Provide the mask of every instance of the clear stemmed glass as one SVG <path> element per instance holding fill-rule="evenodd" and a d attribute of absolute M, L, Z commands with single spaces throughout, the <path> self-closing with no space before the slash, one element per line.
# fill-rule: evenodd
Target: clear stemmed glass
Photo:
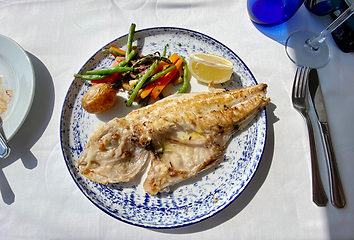
<path fill-rule="evenodd" d="M 289 58 L 296 64 L 300 66 L 304 66 L 312 68 L 319 68 L 325 65 L 328 61 L 330 57 L 330 51 L 328 45 L 325 40 L 327 36 L 348 19 L 354 12 L 354 3 L 345 11 L 325 29 L 319 34 L 309 31 L 304 30 L 298 31 L 290 35 L 287 40 L 285 46 L 286 52 Z"/>

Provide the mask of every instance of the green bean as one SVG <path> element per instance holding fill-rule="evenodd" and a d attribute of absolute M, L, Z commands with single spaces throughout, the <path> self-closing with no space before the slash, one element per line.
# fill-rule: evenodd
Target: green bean
<path fill-rule="evenodd" d="M 122 67 L 126 65 L 135 57 L 138 52 L 136 49 L 132 50 L 125 58 L 126 59 L 122 61 L 116 66 Z"/>
<path fill-rule="evenodd" d="M 122 83 L 122 79 L 119 80 L 113 83 L 111 83 L 111 85 L 113 88 L 117 88 L 120 87 L 121 83 Z"/>
<path fill-rule="evenodd" d="M 150 98 L 150 96 L 146 96 L 145 98 L 140 100 L 139 103 L 141 107 L 147 106 L 148 102 Z"/>
<path fill-rule="evenodd" d="M 109 49 L 104 49 L 100 52 L 105 53 L 112 54 L 116 56 L 124 56 L 124 55 L 116 51 Z"/>
<path fill-rule="evenodd" d="M 129 31 L 127 44 L 126 57 L 130 54 L 132 46 L 133 39 L 135 31 L 136 24 L 134 23 L 132 23 Z"/>
<path fill-rule="evenodd" d="M 176 66 L 172 64 L 173 65 L 171 65 L 167 68 L 157 73 L 150 78 L 151 79 L 147 81 L 146 84 L 147 84 L 154 81 L 163 76 L 174 69 L 175 67 L 176 69 Z"/>
<path fill-rule="evenodd" d="M 132 103 L 136 97 L 139 91 L 145 82 L 151 74 L 156 66 L 157 66 L 158 61 L 155 61 L 145 73 L 139 81 L 133 91 L 129 99 L 126 104 L 127 107 L 131 106 Z"/>
<path fill-rule="evenodd" d="M 178 91 L 178 93 L 184 93 L 186 90 L 188 86 L 189 81 L 188 80 L 188 68 L 186 60 L 181 56 L 180 56 L 183 60 L 183 65 L 184 69 L 183 76 L 183 83 L 181 87 Z"/>
<path fill-rule="evenodd" d="M 167 48 L 169 45 L 170 44 L 166 44 L 164 48 L 163 55 L 161 56 L 166 57 L 166 54 Z"/>
<path fill-rule="evenodd" d="M 105 75 L 109 74 L 110 75 L 114 73 L 120 72 L 124 72 L 133 71 L 134 69 L 130 67 L 122 67 L 116 66 L 112 68 L 97 69 L 89 71 L 86 72 L 87 75 Z"/>
<path fill-rule="evenodd" d="M 131 61 L 132 57 L 133 59 L 137 53 L 137 50 L 133 49 L 126 59 L 121 62 L 114 67 L 113 68 L 97 69 L 89 71 L 86 72 L 87 75 L 95 75 L 108 74 L 112 74 L 116 72 L 133 71 L 133 68 L 124 68 L 127 63 Z"/>
<path fill-rule="evenodd" d="M 132 65 L 132 67 L 135 67 L 140 65 L 146 62 L 158 60 L 158 61 L 162 61 L 168 63 L 168 64 L 172 64 L 172 63 L 168 58 L 159 56 L 156 56 L 152 54 L 148 54 L 150 55 L 146 55 L 145 57 L 141 58 Z"/>
<path fill-rule="evenodd" d="M 99 80 L 109 77 L 107 76 L 111 76 L 109 74 L 105 75 L 86 75 L 74 74 L 74 77 L 83 79 L 84 80 Z"/>

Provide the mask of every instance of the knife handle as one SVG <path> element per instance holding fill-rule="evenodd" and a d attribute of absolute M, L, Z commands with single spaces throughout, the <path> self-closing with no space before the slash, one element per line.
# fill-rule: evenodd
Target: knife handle
<path fill-rule="evenodd" d="M 329 171 L 330 176 L 329 181 L 330 179 L 331 193 L 331 200 L 333 205 L 338 208 L 342 208 L 346 205 L 346 201 L 341 181 L 339 174 L 337 163 L 334 152 L 333 146 L 331 141 L 328 123 L 326 123 L 320 122 L 320 126 L 323 133 L 324 146 L 327 156 Z"/>
<path fill-rule="evenodd" d="M 328 199 L 325 191 L 323 186 L 319 168 L 317 155 L 315 141 L 313 127 L 311 120 L 308 114 L 304 114 L 304 117 L 306 121 L 308 129 L 310 146 L 311 160 L 312 182 L 312 187 L 313 201 L 316 205 L 321 206 L 326 206 L 328 201 Z"/>

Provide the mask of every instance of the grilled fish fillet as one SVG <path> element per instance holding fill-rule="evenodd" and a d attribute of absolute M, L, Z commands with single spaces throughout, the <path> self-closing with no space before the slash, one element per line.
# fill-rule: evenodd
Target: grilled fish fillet
<path fill-rule="evenodd" d="M 131 181 L 145 167 L 147 162 L 151 162 L 146 179 L 143 184 L 144 189 L 148 194 L 153 195 L 197 174 L 197 173 L 218 163 L 225 150 L 228 141 L 235 132 L 245 127 L 270 101 L 266 96 L 267 84 L 258 85 L 230 91 L 206 92 L 173 95 L 165 98 L 153 104 L 131 112 L 123 118 L 115 118 L 99 127 L 95 131 L 91 136 L 80 157 L 76 164 L 82 174 L 93 181 L 103 184 Z"/>

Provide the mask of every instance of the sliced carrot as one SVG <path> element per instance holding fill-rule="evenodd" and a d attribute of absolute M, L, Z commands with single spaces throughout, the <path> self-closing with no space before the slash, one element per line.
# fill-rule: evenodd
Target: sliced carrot
<path fill-rule="evenodd" d="M 121 73 L 115 73 L 111 75 L 106 78 L 98 80 L 91 80 L 91 84 L 94 85 L 100 83 L 113 83 L 117 81 L 121 75 L 119 74 Z"/>
<path fill-rule="evenodd" d="M 117 52 L 125 56 L 126 51 L 122 49 L 112 46 L 110 47 L 109 48 L 109 49 Z M 137 49 L 137 46 L 132 46 L 131 50 Z"/>
<path fill-rule="evenodd" d="M 155 86 L 155 82 L 151 82 L 146 86 L 140 95 L 141 98 L 143 99 L 149 95 L 151 93 Z M 159 61 L 155 69 L 151 75 L 155 74 L 160 71 L 164 69 L 166 67 L 171 65 L 163 61 Z M 178 59 L 179 58 L 177 54 L 175 54 L 170 57 L 170 61 L 173 62 L 176 60 L 176 56 L 177 56 L 177 61 Z M 172 61 L 171 59 L 172 57 Z"/>
<path fill-rule="evenodd" d="M 114 61 L 111 67 L 113 67 L 117 65 L 122 61 L 126 58 L 125 57 L 119 56 L 117 56 Z"/>
<path fill-rule="evenodd" d="M 177 62 L 179 58 L 179 56 L 175 53 L 173 53 L 169 58 L 169 60 L 173 63 Z"/>
<path fill-rule="evenodd" d="M 149 83 L 144 89 L 140 95 L 141 98 L 143 99 L 147 97 L 154 89 L 156 85 L 156 82 L 161 82 L 161 80 L 165 77 L 162 77 L 160 78 L 154 82 Z M 159 72 L 158 71 L 164 70 L 163 69 L 163 68 L 170 65 L 162 61 L 161 62 L 160 61 L 155 69 L 157 70 L 152 74 Z M 169 60 L 173 63 L 175 63 L 180 59 L 179 56 L 175 53 L 169 57 Z M 173 70 L 172 71 L 165 75 L 165 76 L 169 76 Z M 175 70 L 174 68 L 175 72 L 178 72 Z"/>
<path fill-rule="evenodd" d="M 170 81 L 175 77 L 182 65 L 183 61 L 183 59 L 179 58 L 175 64 L 176 66 L 176 68 L 171 71 L 161 78 L 161 80 L 156 80 L 156 85 L 154 89 L 152 90 L 151 95 L 155 100 L 158 96 Z"/>
<path fill-rule="evenodd" d="M 109 49 L 117 52 L 123 55 L 124 57 L 126 53 L 127 52 L 119 48 L 112 46 L 110 47 L 109 48 Z"/>
<path fill-rule="evenodd" d="M 152 82 L 150 83 L 145 87 L 140 96 L 142 99 L 143 99 L 149 95 L 151 93 L 155 86 L 155 84 L 156 83 Z"/>

